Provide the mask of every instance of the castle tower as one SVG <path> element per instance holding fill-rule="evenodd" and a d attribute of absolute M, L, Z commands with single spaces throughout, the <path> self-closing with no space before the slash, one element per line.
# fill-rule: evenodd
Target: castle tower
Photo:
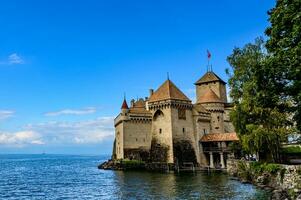
<path fill-rule="evenodd" d="M 125 135 L 124 126 L 124 121 L 128 120 L 128 116 L 129 108 L 126 99 L 124 98 L 121 108 L 121 113 L 116 117 L 114 121 L 115 127 L 115 138 L 113 150 L 113 158 L 116 159 L 123 159 L 124 157 L 124 133 Z"/>
<path fill-rule="evenodd" d="M 150 96 L 148 103 L 148 107 L 152 114 L 153 118 L 152 123 L 152 127 L 151 131 L 153 142 L 154 140 L 161 145 L 168 147 L 167 156 L 166 162 L 170 163 L 174 163 L 177 156 L 174 150 L 175 146 L 174 146 L 177 141 L 189 141 L 193 154 L 197 157 L 195 150 L 196 145 L 194 135 L 192 108 L 193 106 L 190 99 L 177 88 L 173 82 L 168 79 Z"/>
<path fill-rule="evenodd" d="M 207 88 L 204 92 L 203 96 L 202 96 L 197 100 L 198 104 L 202 105 L 207 111 L 211 113 L 210 129 L 210 133 L 224 133 L 224 103 L 211 88 Z"/>
<path fill-rule="evenodd" d="M 205 74 L 195 83 L 196 87 L 197 104 L 200 99 L 200 98 L 205 95 L 206 92 L 210 89 L 216 94 L 221 101 L 225 103 L 227 102 L 226 87 L 225 88 L 226 83 L 218 76 L 212 71 L 210 71 Z"/>

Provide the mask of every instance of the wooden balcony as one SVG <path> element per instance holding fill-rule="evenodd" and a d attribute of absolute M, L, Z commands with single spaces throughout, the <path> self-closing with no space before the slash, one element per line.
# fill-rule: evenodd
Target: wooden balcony
<path fill-rule="evenodd" d="M 203 147 L 203 151 L 206 152 L 219 152 L 217 153 L 224 152 L 231 152 L 231 149 L 228 147 Z"/>

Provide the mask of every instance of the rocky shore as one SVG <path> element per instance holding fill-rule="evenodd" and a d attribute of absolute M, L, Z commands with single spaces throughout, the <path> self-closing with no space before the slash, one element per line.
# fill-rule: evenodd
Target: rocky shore
<path fill-rule="evenodd" d="M 130 160 L 108 160 L 103 163 L 99 165 L 98 164 L 98 169 L 111 170 L 129 170 L 131 169 L 136 170 L 142 170 L 146 168 L 145 165 L 146 164 L 142 161 Z"/>
<path fill-rule="evenodd" d="M 294 200 L 296 199 L 301 200 L 301 165 L 291 165 L 273 164 L 269 164 L 253 162 L 245 161 L 241 160 L 229 159 L 227 162 L 227 170 L 229 174 L 235 177 L 238 177 L 241 182 L 251 183 L 263 189 L 270 190 L 272 194 L 270 199 L 281 200 Z"/>

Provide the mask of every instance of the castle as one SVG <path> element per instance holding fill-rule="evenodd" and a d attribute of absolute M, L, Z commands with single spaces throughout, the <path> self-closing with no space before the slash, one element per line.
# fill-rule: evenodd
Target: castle
<path fill-rule="evenodd" d="M 192 162 L 200 166 L 207 166 L 211 168 L 226 168 L 225 164 L 227 158 L 231 152 L 229 148 L 229 144 L 239 140 L 230 121 L 229 113 L 233 106 L 227 101 L 226 84 L 220 77 L 211 70 L 206 73 L 195 83 L 196 91 L 196 101 L 194 104 L 169 78 L 155 91 L 151 88 L 149 97 L 142 99 L 132 100 L 129 107 L 125 98 L 122 104 L 121 113 L 114 119 L 115 131 L 115 138 L 113 150 L 113 159 L 131 159 L 144 160 L 151 159 L 151 162 L 163 162 L 175 164 L 182 164 L 186 162 Z"/>

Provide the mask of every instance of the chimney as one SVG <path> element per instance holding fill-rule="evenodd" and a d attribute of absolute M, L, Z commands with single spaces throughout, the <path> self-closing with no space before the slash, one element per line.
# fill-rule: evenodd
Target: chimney
<path fill-rule="evenodd" d="M 154 91 L 155 90 L 151 89 L 149 91 L 151 97 L 153 95 Z"/>
<path fill-rule="evenodd" d="M 133 98 L 131 101 L 131 107 L 134 107 L 135 100 Z"/>

